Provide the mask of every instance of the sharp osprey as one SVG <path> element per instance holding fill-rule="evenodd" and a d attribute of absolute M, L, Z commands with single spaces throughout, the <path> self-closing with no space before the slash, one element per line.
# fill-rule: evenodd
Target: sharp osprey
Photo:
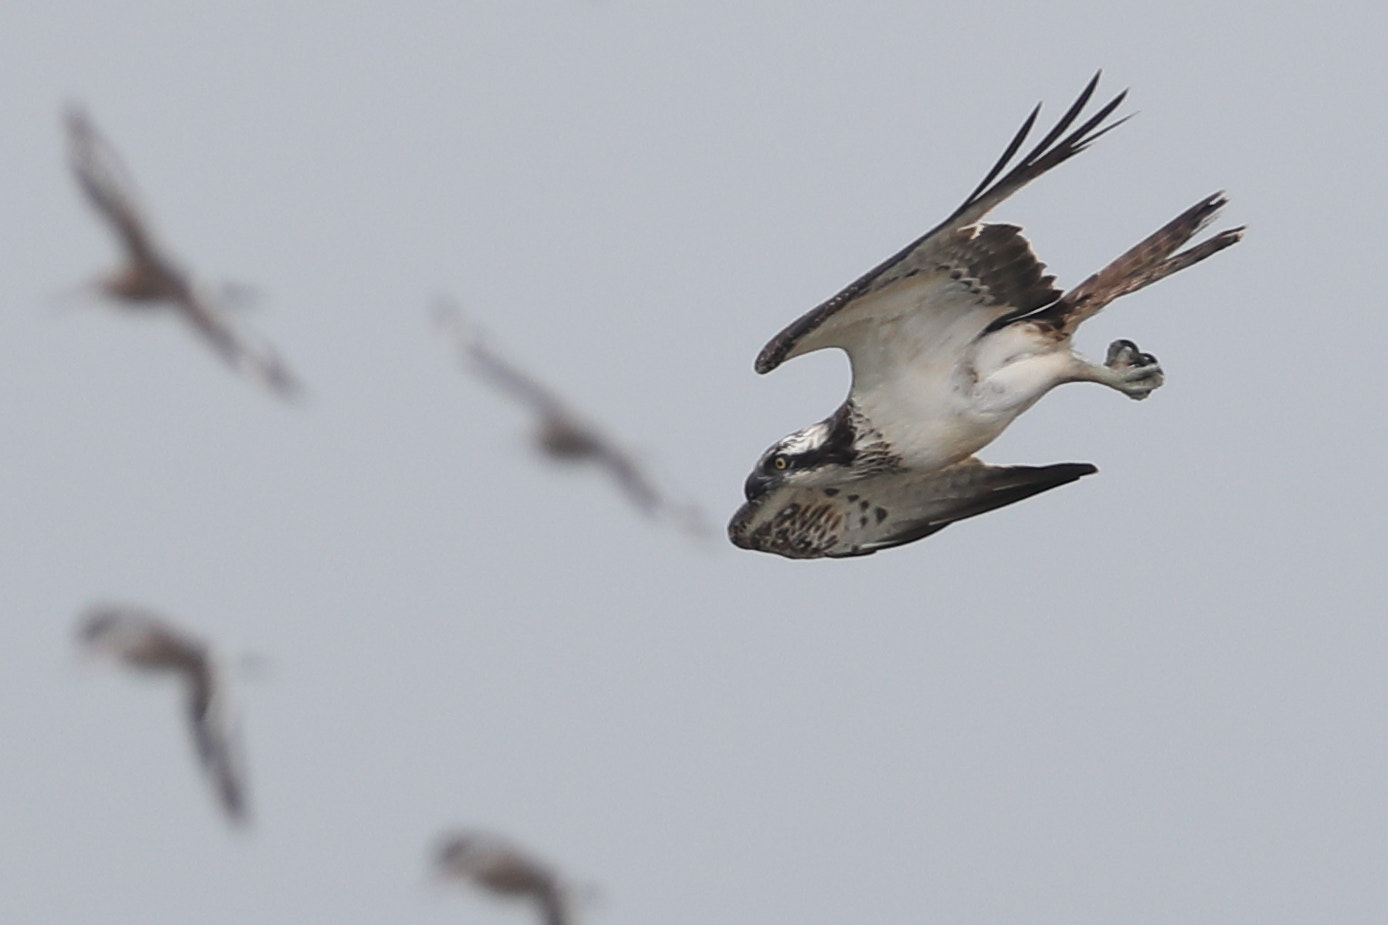
<path fill-rule="evenodd" d="M 245 331 L 236 329 L 224 313 L 156 244 L 138 208 L 133 185 L 113 149 L 82 110 L 73 108 L 65 115 L 70 164 L 77 182 L 90 203 L 111 227 L 125 253 L 125 263 L 95 284 L 101 292 L 131 308 L 165 305 L 179 313 L 231 367 L 249 372 L 282 397 L 293 397 L 301 388 L 290 370 L 268 344 L 251 339 Z"/>
<path fill-rule="evenodd" d="M 236 724 L 228 717 L 223 679 L 219 678 L 207 645 L 176 628 L 158 616 L 143 610 L 124 606 L 104 605 L 91 608 L 82 618 L 78 631 L 79 641 L 91 651 L 119 660 L 137 670 L 178 675 L 185 689 L 187 716 L 200 764 L 212 784 L 219 804 L 231 823 L 245 823 L 249 815 Z"/>
<path fill-rule="evenodd" d="M 1108 121 L 1127 93 L 1122 93 L 1072 129 L 1096 89 L 1098 74 L 1050 131 L 1008 171 L 1039 115 L 1035 108 L 982 182 L 946 220 L 777 334 L 756 357 L 756 372 L 768 373 L 787 359 L 832 346 L 846 351 L 852 367 L 852 385 L 847 399 L 830 417 L 781 439 L 762 455 L 745 484 L 746 501 L 729 523 L 729 537 L 737 546 L 797 558 L 856 556 L 918 540 L 962 519 L 996 509 L 1098 471 L 1087 463 L 1034 466 L 989 466 L 973 456 L 1057 384 L 1079 381 L 1098 382 L 1140 401 L 1163 383 L 1157 359 L 1126 339 L 1112 343 L 1102 364 L 1075 354 L 1070 343 L 1078 326 L 1112 301 L 1196 263 L 1240 240 L 1243 228 L 1230 229 L 1180 251 L 1226 204 L 1222 193 L 1203 199 L 1067 293 L 1060 291 L 1016 225 L 981 223 L 987 213 L 1032 180 L 1073 156 L 1125 120 Z"/>

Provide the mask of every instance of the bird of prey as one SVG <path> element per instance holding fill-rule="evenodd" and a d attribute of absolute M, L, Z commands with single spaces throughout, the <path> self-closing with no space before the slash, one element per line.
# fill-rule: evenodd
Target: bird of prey
<path fill-rule="evenodd" d="M 257 378 L 280 397 L 291 398 L 299 392 L 299 382 L 273 348 L 234 326 L 219 305 L 206 293 L 199 290 L 188 275 L 157 245 L 139 208 L 132 180 L 110 144 L 80 108 L 69 108 L 65 117 L 69 162 L 75 177 L 87 200 L 112 229 L 124 253 L 125 263 L 95 282 L 98 290 L 126 307 L 136 309 L 160 306 L 173 310 L 186 320 L 228 364 Z"/>
<path fill-rule="evenodd" d="M 1097 471 L 1092 465 L 990 466 L 973 456 L 1054 386 L 1065 382 L 1094 381 L 1141 400 L 1164 382 L 1157 360 L 1126 339 L 1113 342 L 1102 365 L 1074 353 L 1070 342 L 1078 326 L 1116 298 L 1150 285 L 1239 241 L 1243 228 L 1230 229 L 1181 251 L 1227 202 L 1221 193 L 1206 197 L 1067 293 L 1058 289 L 1017 225 L 981 223 L 987 213 L 1026 184 L 1086 148 L 1121 121 L 1104 124 L 1126 96 L 1123 92 L 1073 129 L 1098 84 L 1097 74 L 1053 128 L 1005 174 L 1036 120 L 1041 106 L 1035 108 L 982 182 L 946 220 L 774 336 L 757 357 L 755 371 L 767 373 L 794 356 L 833 346 L 847 352 L 853 373 L 850 394 L 832 416 L 777 441 L 761 456 L 745 485 L 746 502 L 729 522 L 729 537 L 737 546 L 797 558 L 857 556 L 912 542 L 958 521 L 1005 506 Z"/>
<path fill-rule="evenodd" d="M 218 802 L 231 823 L 246 823 L 249 814 L 236 725 L 227 714 L 224 686 L 206 644 L 176 628 L 157 615 L 141 609 L 117 605 L 100 605 L 90 608 L 79 622 L 78 640 L 93 653 L 116 659 L 139 671 L 177 675 L 184 686 L 187 714 L 199 763 L 212 784 Z"/>
<path fill-rule="evenodd" d="M 565 889 L 555 872 L 501 837 L 491 833 L 469 830 L 444 837 L 438 844 L 434 860 L 435 871 L 439 876 L 468 881 L 496 895 L 528 899 L 535 904 L 544 925 L 565 925 L 568 919 Z"/>
<path fill-rule="evenodd" d="M 435 322 L 452 340 L 466 368 L 521 403 L 530 407 L 538 418 L 534 441 L 536 450 L 547 458 L 563 462 L 590 462 L 606 470 L 634 505 L 647 516 L 668 521 L 694 535 L 706 535 L 708 531 L 702 512 L 694 505 L 675 501 L 660 490 L 634 457 L 572 411 L 547 387 L 517 367 L 487 344 L 480 329 L 454 304 L 440 301 L 435 308 Z"/>

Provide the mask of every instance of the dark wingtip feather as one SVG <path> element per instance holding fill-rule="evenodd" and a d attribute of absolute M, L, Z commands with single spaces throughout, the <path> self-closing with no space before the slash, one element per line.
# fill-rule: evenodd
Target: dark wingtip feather
<path fill-rule="evenodd" d="M 1124 89 L 1076 128 L 1072 127 L 1096 91 L 1102 71 L 1098 71 L 1079 95 L 1041 140 L 1005 174 L 999 176 L 1018 149 L 1024 136 L 1020 131 L 1004 155 L 979 185 L 943 225 L 947 225 L 982 205 L 983 212 L 1042 174 L 1082 151 L 1105 134 L 1131 118 L 1131 114 L 1107 126 L 1099 127 L 1126 99 L 1129 90 Z M 1024 128 L 1029 129 L 1037 114 L 1034 110 Z"/>
<path fill-rule="evenodd" d="M 1085 87 L 1081 93 L 1037 146 L 1023 161 L 1029 161 L 1051 146 L 1072 123 L 1089 101 L 1097 87 L 1101 72 L 1096 74 Z M 1108 106 L 1109 111 L 1116 105 L 1116 101 Z"/>
<path fill-rule="evenodd" d="M 1096 465 L 1088 463 L 1067 463 L 1063 464 L 1056 464 L 1053 468 L 1058 478 L 1063 478 L 1064 481 L 1071 481 L 1099 472 Z"/>
<path fill-rule="evenodd" d="M 980 183 L 966 198 L 965 203 L 971 202 L 984 193 L 1015 155 L 1029 134 L 1041 112 L 1042 103 L 1038 102 L 999 158 Z"/>

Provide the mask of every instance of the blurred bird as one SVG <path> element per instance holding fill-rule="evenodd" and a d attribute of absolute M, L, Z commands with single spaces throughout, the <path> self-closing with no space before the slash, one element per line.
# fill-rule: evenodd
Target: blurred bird
<path fill-rule="evenodd" d="M 95 282 L 97 290 L 132 310 L 162 305 L 177 312 L 234 368 L 250 373 L 281 397 L 292 398 L 301 391 L 299 382 L 271 346 L 234 327 L 221 308 L 208 294 L 197 290 L 187 273 L 157 246 L 138 207 L 133 182 L 113 149 L 81 108 L 72 107 L 65 116 L 69 160 L 72 171 L 86 198 L 112 229 L 124 253 L 125 263 Z"/>
<path fill-rule="evenodd" d="M 238 728 L 227 716 L 225 692 L 207 645 L 173 626 L 157 615 L 141 609 L 117 605 L 100 605 L 90 608 L 79 621 L 78 639 L 90 652 L 115 659 L 139 671 L 179 675 L 185 689 L 187 715 L 200 765 L 212 784 L 217 799 L 230 822 L 241 824 L 249 820 L 244 774 L 240 764 Z"/>
<path fill-rule="evenodd" d="M 439 841 L 434 860 L 435 873 L 441 877 L 468 881 L 496 895 L 528 899 L 534 903 L 540 914 L 543 925 L 566 925 L 569 919 L 564 887 L 555 873 L 546 865 L 529 856 L 500 836 L 475 830 L 467 830 L 446 836 Z"/>
<path fill-rule="evenodd" d="M 532 409 L 538 417 L 535 445 L 538 452 L 557 461 L 590 461 L 607 470 L 634 505 L 644 514 L 655 519 L 667 519 L 693 536 L 707 536 L 710 532 L 703 514 L 696 505 L 674 502 L 662 493 L 631 454 L 617 446 L 601 432 L 575 415 L 551 390 L 518 368 L 486 344 L 481 330 L 454 303 L 440 302 L 435 309 L 435 323 L 451 338 L 467 369 Z"/>

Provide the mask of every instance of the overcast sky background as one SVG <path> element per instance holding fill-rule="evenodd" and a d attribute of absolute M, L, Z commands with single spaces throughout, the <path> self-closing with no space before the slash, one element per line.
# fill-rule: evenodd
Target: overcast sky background
<path fill-rule="evenodd" d="M 31 923 L 529 923 L 529 910 L 425 882 L 432 839 L 449 825 L 480 824 L 510 834 L 603 896 L 580 910 L 582 925 L 1381 921 L 1388 913 L 1388 697 L 1383 452 L 1385 19 L 1378 4 L 1049 3 L 637 4 L 626 0 L 360 4 L 13 3 L 0 7 L 0 435 L 0 920 Z M 973 188 L 1038 99 L 1048 126 L 1101 66 L 1100 99 L 1128 86 L 1134 119 L 994 213 L 1022 225 L 1061 283 L 1071 285 L 1205 195 L 1229 190 L 1224 226 L 1248 223 L 1243 244 L 1112 307 L 1079 334 L 1091 356 L 1125 336 L 1162 359 L 1168 384 L 1140 405 L 1093 385 L 1057 389 L 981 455 L 995 463 L 1095 462 L 1100 474 L 905 547 L 858 560 L 795 562 L 735 549 L 720 534 L 753 461 L 770 442 L 833 411 L 848 386 L 846 359 L 825 351 L 758 378 L 751 360 L 774 332 L 937 222 Z M 245 321 L 277 345 L 311 389 L 302 406 L 286 406 L 228 370 L 178 323 L 55 300 L 117 255 L 67 175 L 58 113 L 80 99 L 129 165 L 160 237 L 204 280 L 240 280 L 262 292 Z M 138 602 L 273 666 L 240 686 L 256 825 L 229 834 L 196 771 L 173 687 L 81 662 L 71 640 L 76 613 L 97 599 Z M 719 537 L 703 545 L 641 519 L 600 475 L 554 469 L 527 452 L 527 415 L 461 371 L 427 318 L 435 294 L 453 293 L 512 355 L 708 508 Z"/>

